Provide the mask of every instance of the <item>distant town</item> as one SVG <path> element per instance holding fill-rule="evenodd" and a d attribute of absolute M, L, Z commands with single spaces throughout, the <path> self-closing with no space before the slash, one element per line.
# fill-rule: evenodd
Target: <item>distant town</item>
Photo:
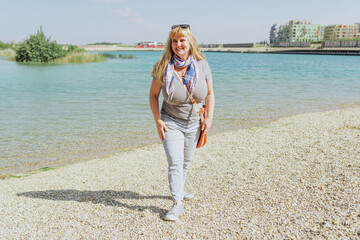
<path fill-rule="evenodd" d="M 356 45 L 355 41 L 360 39 L 360 23 L 349 24 L 329 25 L 326 26 L 318 24 L 314 24 L 310 21 L 291 20 L 288 24 L 275 24 L 271 27 L 270 32 L 269 43 L 275 46 L 280 46 L 286 43 L 303 42 L 310 42 L 320 43 L 324 41 L 335 41 L 339 42 L 337 47 L 340 47 L 341 45 L 340 41 L 347 41 L 347 44 L 348 45 L 355 45 L 349 47 L 355 47 Z M 349 40 L 354 40 L 354 43 L 348 42 Z"/>
<path fill-rule="evenodd" d="M 322 44 L 323 47 L 360 47 L 360 23 L 349 24 L 327 25 L 314 24 L 310 21 L 306 20 L 291 20 L 286 24 L 273 24 L 270 29 L 269 41 L 264 41 L 257 43 L 260 45 L 267 45 L 277 47 L 310 47 L 312 43 L 315 44 Z M 254 47 L 256 43 L 231 43 L 227 44 L 199 44 L 201 48 L 233 47 L 231 48 L 242 47 Z M 163 43 L 153 42 L 139 42 L 133 47 L 138 48 L 162 48 L 164 47 Z"/>

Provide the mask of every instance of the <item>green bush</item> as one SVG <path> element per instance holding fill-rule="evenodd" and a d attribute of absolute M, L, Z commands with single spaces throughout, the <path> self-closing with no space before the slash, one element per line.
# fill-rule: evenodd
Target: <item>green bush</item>
<path fill-rule="evenodd" d="M 18 62 L 48 62 L 61 57 L 65 56 L 66 52 L 63 50 L 62 46 L 55 41 L 51 41 L 50 38 L 51 37 L 47 38 L 44 33 L 42 27 L 40 27 L 36 34 L 32 35 L 27 39 L 23 42 L 19 44 L 16 50 L 16 54 L 15 59 Z"/>

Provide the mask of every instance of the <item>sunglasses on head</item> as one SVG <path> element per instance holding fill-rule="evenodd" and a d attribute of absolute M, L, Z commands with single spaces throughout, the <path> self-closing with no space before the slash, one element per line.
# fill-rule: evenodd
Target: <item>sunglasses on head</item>
<path fill-rule="evenodd" d="M 178 27 L 180 27 L 184 29 L 185 29 L 189 28 L 190 30 L 190 25 L 186 24 L 176 24 L 178 25 L 173 25 L 171 28 L 172 30 Z"/>

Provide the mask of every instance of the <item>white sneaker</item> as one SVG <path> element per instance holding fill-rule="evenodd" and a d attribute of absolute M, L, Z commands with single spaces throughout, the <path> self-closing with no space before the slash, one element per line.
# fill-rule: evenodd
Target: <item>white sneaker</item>
<path fill-rule="evenodd" d="M 188 200 L 194 198 L 194 195 L 193 194 L 184 192 L 183 200 Z"/>
<path fill-rule="evenodd" d="M 178 202 L 175 202 L 173 206 L 166 215 L 165 218 L 165 220 L 170 221 L 174 221 L 178 219 L 179 215 L 183 213 L 184 211 L 182 204 Z"/>

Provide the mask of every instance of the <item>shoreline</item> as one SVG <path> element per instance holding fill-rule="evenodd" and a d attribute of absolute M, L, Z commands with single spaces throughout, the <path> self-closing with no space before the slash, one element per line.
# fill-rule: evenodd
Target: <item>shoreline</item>
<path fill-rule="evenodd" d="M 107 153 L 99 154 L 93 157 L 83 157 L 79 159 L 73 159 L 65 161 L 60 160 L 55 162 L 41 162 L 37 167 L 34 165 L 30 165 L 33 167 L 27 167 L 23 166 L 16 168 L 17 170 L 11 169 L 11 171 L 0 174 L 0 182 L 7 179 L 12 178 L 20 178 L 29 176 L 43 171 L 43 170 L 47 171 L 59 168 L 66 166 L 70 166 L 76 164 L 91 161 L 97 159 L 103 159 L 108 158 L 114 155 L 138 150 L 139 149 L 147 148 L 155 146 L 162 143 L 158 141 L 154 142 L 151 142 L 147 144 L 138 146 L 137 145 L 130 147 L 124 148 L 120 148 L 116 151 L 112 151 Z M 216 129 L 210 132 L 209 136 L 216 136 L 220 134 L 226 133 L 230 134 L 233 132 L 259 127 L 262 127 L 277 121 L 283 118 L 291 117 L 304 114 L 320 113 L 337 110 L 344 110 L 349 108 L 353 108 L 360 107 L 360 103 L 356 102 L 352 103 L 348 103 L 329 107 L 330 106 L 319 109 L 310 109 L 302 112 L 294 113 L 282 114 L 277 116 L 273 116 L 266 119 L 260 122 L 254 123 L 250 123 L 246 125 L 242 125 L 237 128 L 232 130 L 226 129 L 221 131 Z"/>
<path fill-rule="evenodd" d="M 206 146 L 196 151 L 188 177 L 186 190 L 195 194 L 195 199 L 184 202 L 185 212 L 177 222 L 171 223 L 162 220 L 171 204 L 167 182 L 167 166 L 166 157 L 161 144 L 116 154 L 107 158 L 91 160 L 66 166 L 50 171 L 42 172 L 23 178 L 14 178 L 0 181 L 0 199 L 3 219 L 0 223 L 0 238 L 63 238 L 74 239 L 87 237 L 100 238 L 243 238 L 250 237 L 260 239 L 270 238 L 274 239 L 283 238 L 303 239 L 312 238 L 355 238 L 359 235 L 360 183 L 360 106 L 350 108 L 321 112 L 300 114 L 282 118 L 262 126 L 209 136 L 209 140 Z"/>

